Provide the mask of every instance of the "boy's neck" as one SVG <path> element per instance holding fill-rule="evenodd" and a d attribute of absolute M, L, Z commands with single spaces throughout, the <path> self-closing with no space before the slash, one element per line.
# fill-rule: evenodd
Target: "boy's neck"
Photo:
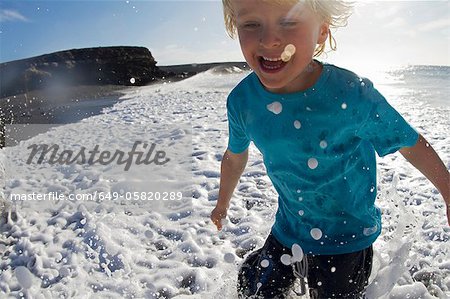
<path fill-rule="evenodd" d="M 311 62 L 304 71 L 301 75 L 305 79 L 300 82 L 304 83 L 300 85 L 298 91 L 304 91 L 310 88 L 315 85 L 315 84 L 319 79 L 322 72 L 323 66 L 320 62 L 316 60 L 312 60 Z"/>

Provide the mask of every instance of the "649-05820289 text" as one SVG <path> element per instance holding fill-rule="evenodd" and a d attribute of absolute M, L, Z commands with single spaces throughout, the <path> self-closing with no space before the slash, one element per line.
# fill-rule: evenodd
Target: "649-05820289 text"
<path fill-rule="evenodd" d="M 182 192 L 171 191 L 157 192 L 101 192 L 95 191 L 91 193 L 72 193 L 68 194 L 55 192 L 43 193 L 38 193 L 34 192 L 30 193 L 11 193 L 9 197 L 10 201 L 61 201 L 65 200 L 74 201 L 114 201 L 118 200 L 137 201 L 177 201 L 181 200 L 183 196 Z"/>

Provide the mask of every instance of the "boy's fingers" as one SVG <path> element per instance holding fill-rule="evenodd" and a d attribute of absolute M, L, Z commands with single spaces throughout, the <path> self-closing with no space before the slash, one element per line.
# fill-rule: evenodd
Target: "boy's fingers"
<path fill-rule="evenodd" d="M 210 218 L 212 221 L 216 226 L 219 231 L 222 230 L 223 224 L 224 223 L 222 221 L 226 218 L 227 214 L 226 212 L 220 212 L 217 210 L 215 208 L 211 214 Z"/>
<path fill-rule="evenodd" d="M 221 221 L 220 220 L 216 220 L 214 223 L 219 231 L 222 229 Z"/>
<path fill-rule="evenodd" d="M 213 223 L 217 228 L 219 230 L 221 230 L 222 226 L 221 225 L 221 220 L 216 218 L 217 217 L 211 216 L 211 219 Z"/>

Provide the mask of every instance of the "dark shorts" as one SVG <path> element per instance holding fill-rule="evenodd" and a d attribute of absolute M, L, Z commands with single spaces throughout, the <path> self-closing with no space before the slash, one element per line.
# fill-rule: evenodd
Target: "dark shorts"
<path fill-rule="evenodd" d="M 371 245 L 369 248 L 353 253 L 334 255 L 306 255 L 308 263 L 307 281 L 310 295 L 312 299 L 336 298 L 355 299 L 364 298 L 364 291 L 371 273 L 373 252 Z M 238 279 L 238 290 L 239 298 L 285 298 L 292 288 L 296 279 L 292 265 L 284 265 L 281 261 L 281 255 L 286 254 L 292 255 L 291 250 L 280 243 L 270 233 L 263 247 L 251 253 L 244 262 L 239 272 Z"/>

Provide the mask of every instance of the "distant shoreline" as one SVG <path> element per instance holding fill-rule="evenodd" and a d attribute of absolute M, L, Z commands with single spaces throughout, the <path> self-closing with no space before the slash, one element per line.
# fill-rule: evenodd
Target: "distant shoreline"
<path fill-rule="evenodd" d="M 156 66 L 161 70 L 167 73 L 173 73 L 178 75 L 185 74 L 189 74 L 194 75 L 211 69 L 217 67 L 237 67 L 241 69 L 249 69 L 248 63 L 239 61 L 237 62 L 224 62 L 204 63 L 196 64 L 198 63 L 184 64 L 174 65 Z"/>
<path fill-rule="evenodd" d="M 40 89 L 20 94 L 0 98 L 0 124 L 4 125 L 9 124 L 66 124 L 80 121 L 85 118 L 100 114 L 103 109 L 111 106 L 120 101 L 125 92 L 136 88 L 139 86 L 109 85 L 89 85 L 67 86 L 61 85 L 45 90 Z M 223 63 L 187 64 L 179 65 L 162 66 L 157 67 L 168 75 L 167 76 L 156 80 L 146 85 L 152 85 L 164 82 L 173 82 L 183 80 L 202 72 L 215 68 L 224 68 L 237 67 L 241 69 L 248 69 L 246 62 L 225 62 Z M 0 149 L 4 143 L 0 135 Z"/>
<path fill-rule="evenodd" d="M 4 124 L 13 122 L 17 124 L 32 123 L 55 123 L 55 115 L 51 112 L 62 107 L 89 100 L 111 99 L 114 103 L 125 93 L 123 92 L 137 87 L 132 86 L 116 85 L 89 85 L 67 86 L 62 85 L 45 90 L 33 90 L 29 92 L 0 98 L 0 116 Z M 248 69 L 248 65 L 244 62 L 215 62 L 217 63 L 190 64 L 159 66 L 157 67 L 168 75 L 158 79 L 146 85 L 157 84 L 163 82 L 182 80 L 213 68 L 219 68 L 237 67 L 241 69 Z M 62 123 L 60 118 L 57 123 Z"/>

